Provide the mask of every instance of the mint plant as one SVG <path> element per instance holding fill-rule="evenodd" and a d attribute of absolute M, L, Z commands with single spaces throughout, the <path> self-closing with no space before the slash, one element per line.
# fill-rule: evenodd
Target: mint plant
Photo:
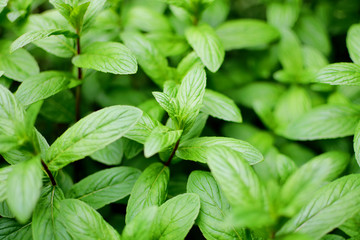
<path fill-rule="evenodd" d="M 322 239 L 359 239 L 359 224 L 360 187 L 359 164 L 359 55 L 359 28 L 357 16 L 360 5 L 357 1 L 312 1 L 291 0 L 281 1 L 171 0 L 152 1 L 138 0 L 49 0 L 0 0 L 0 239 L 38 240 L 45 239 L 249 239 L 309 240 Z M 346 47 L 353 62 L 346 62 L 346 53 L 337 50 L 336 41 L 346 40 Z"/>

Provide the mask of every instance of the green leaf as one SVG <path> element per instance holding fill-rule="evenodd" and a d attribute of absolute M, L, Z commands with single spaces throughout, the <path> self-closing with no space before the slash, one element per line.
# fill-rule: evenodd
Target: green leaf
<path fill-rule="evenodd" d="M 164 92 L 152 92 L 153 95 L 156 100 L 159 104 L 169 115 L 169 116 L 173 118 L 174 117 L 176 113 L 175 112 L 175 107 L 173 102 L 173 98 L 172 98 L 167 94 Z M 175 95 L 176 97 L 176 94 Z"/>
<path fill-rule="evenodd" d="M 104 148 L 97 151 L 90 155 L 91 158 L 97 161 L 107 165 L 118 165 L 121 163 L 123 155 L 124 148 L 123 145 L 123 139 L 120 139 L 108 145 Z"/>
<path fill-rule="evenodd" d="M 42 194 L 36 207 L 32 219 L 32 228 L 33 236 L 34 240 L 56 240 L 61 239 L 68 240 L 72 240 L 69 234 L 66 230 L 63 222 L 58 217 L 60 213 L 59 206 L 61 200 L 65 199 L 63 194 L 60 188 L 56 186 L 48 186 L 43 189 Z"/>
<path fill-rule="evenodd" d="M 13 165 L 27 160 L 34 157 L 33 155 L 33 151 L 34 149 L 29 150 L 31 151 L 26 151 L 22 148 L 18 149 L 14 149 L 2 154 L 4 158 L 8 163 Z M 36 146 L 38 145 L 40 149 L 37 149 L 40 153 L 41 158 L 44 159 L 45 155 L 45 153 L 49 147 L 47 141 L 46 143 L 46 139 L 35 129 L 33 128 L 29 131 L 35 131 L 30 134 L 35 134 L 35 136 L 32 136 L 32 140 L 29 140 L 32 142 L 32 146 Z M 29 143 L 28 141 L 27 144 Z"/>
<path fill-rule="evenodd" d="M 153 239 L 154 235 L 154 228 L 156 227 L 155 222 L 156 215 L 158 210 L 158 206 L 151 206 L 149 207 L 148 207 L 143 210 L 128 223 L 126 224 L 122 234 L 122 239 L 125 240 L 134 240 L 132 239 L 142 240 Z"/>
<path fill-rule="evenodd" d="M 25 106 L 29 105 L 40 100 L 45 99 L 59 92 L 68 88 L 71 83 L 76 82 L 76 80 L 70 73 L 57 71 L 45 71 L 35 75 L 34 75 L 26 79 L 19 87 L 15 94 L 15 95 L 19 102 Z"/>
<path fill-rule="evenodd" d="M 355 130 L 353 142 L 353 146 L 355 153 L 355 157 L 358 164 L 360 165 L 360 121 L 357 125 L 357 126 Z"/>
<path fill-rule="evenodd" d="M 264 161 L 254 165 L 254 169 L 261 180 L 266 183 L 269 182 L 274 182 L 282 185 L 286 180 L 297 168 L 295 162 L 287 156 L 283 154 L 279 153 L 279 151 L 274 147 L 270 147 L 266 152 L 264 156 Z M 260 136 L 260 141 L 264 142 L 264 137 Z"/>
<path fill-rule="evenodd" d="M 321 237 L 321 240 L 345 240 L 345 238 L 341 236 L 333 234 L 329 234 L 325 235 L 322 239 Z"/>
<path fill-rule="evenodd" d="M 71 187 L 74 185 L 72 177 L 66 172 L 63 170 L 59 170 L 56 175 L 55 178 L 57 184 L 61 189 L 63 192 L 68 193 Z"/>
<path fill-rule="evenodd" d="M 240 19 L 238 20 L 231 20 L 224 23 L 217 28 L 216 32 L 220 39 L 226 51 L 227 50 L 239 49 L 248 48 L 259 47 L 267 45 L 273 42 L 279 38 L 279 33 L 276 29 L 265 22 L 261 20 L 255 19 Z"/>
<path fill-rule="evenodd" d="M 51 146 L 47 152 L 46 157 L 46 161 L 50 170 L 55 171 L 74 161 L 81 159 L 103 148 L 123 136 L 127 131 L 133 127 L 140 118 L 142 113 L 141 110 L 134 107 L 118 105 L 120 106 L 116 106 L 108 107 L 92 113 L 79 121 L 71 127 L 56 140 Z"/>
<path fill-rule="evenodd" d="M 359 64 L 360 64 L 360 44 L 358 40 L 360 36 L 360 24 L 354 24 L 349 28 L 346 40 L 346 44 L 351 58 L 354 63 Z"/>
<path fill-rule="evenodd" d="M 275 129 L 277 126 L 273 112 L 273 104 L 278 103 L 276 102 L 263 101 L 263 99 L 259 100 L 256 100 L 254 103 L 254 107 L 253 107 L 255 112 L 259 117 L 266 127 L 271 129 Z"/>
<path fill-rule="evenodd" d="M 0 232 L 0 239 L 5 240 L 32 240 L 31 223 L 28 223 L 24 225 L 18 223 L 15 219 L 5 218 L 0 218 L 0 227 L 1 225 Z"/>
<path fill-rule="evenodd" d="M 67 199 L 61 201 L 59 205 L 59 210 L 61 219 L 64 224 L 66 229 L 74 239 L 84 239 L 95 240 L 99 239 L 116 240 L 120 240 L 120 237 L 117 231 L 109 224 L 105 221 L 99 213 L 85 203 L 79 200 L 73 199 Z"/>
<path fill-rule="evenodd" d="M 168 80 L 164 83 L 164 86 L 163 95 L 164 93 L 166 97 L 165 98 L 164 96 L 165 100 L 169 101 L 169 99 L 172 100 L 174 97 L 175 99 L 180 87 L 180 83 L 175 82 L 177 81 L 172 80 Z M 157 102 L 161 105 L 162 104 L 161 101 L 159 101 Z M 158 92 L 152 92 L 155 93 L 160 93 Z M 155 98 L 157 97 L 153 94 Z M 183 78 L 182 76 L 181 80 Z M 163 99 L 162 101 L 164 101 Z M 174 105 L 173 103 L 172 105 Z"/>
<path fill-rule="evenodd" d="M 168 76 L 168 63 L 167 59 L 163 56 L 161 52 L 154 43 L 153 43 L 142 34 L 137 32 L 123 32 L 121 37 L 127 47 L 132 51 L 136 58 L 139 64 L 146 74 L 157 84 L 161 87 Z"/>
<path fill-rule="evenodd" d="M 13 166 L 8 166 L 6 167 L 0 168 L 0 202 L 6 200 L 7 196 L 7 180 L 10 173 L 13 169 Z"/>
<path fill-rule="evenodd" d="M 233 123 L 229 123 L 224 126 L 222 133 L 223 132 L 225 136 L 227 136 L 238 139 L 243 139 L 247 141 L 253 145 L 262 153 L 267 153 L 267 151 L 271 148 L 274 143 L 274 136 L 268 132 L 261 130 L 257 128 L 252 125 L 244 123 L 242 124 Z"/>
<path fill-rule="evenodd" d="M 146 113 L 144 112 L 142 116 L 138 122 L 125 134 L 125 137 L 140 143 L 143 144 L 145 143 L 147 138 L 151 133 L 153 129 L 159 126 L 161 126 L 161 124 L 159 121 L 155 120 L 150 116 Z"/>
<path fill-rule="evenodd" d="M 242 227 L 246 227 L 252 229 L 257 229 L 266 227 L 274 225 L 276 222 L 269 213 L 268 210 L 254 208 L 254 209 L 241 206 L 242 207 L 234 207 L 232 210 L 231 220 L 234 225 L 239 228 Z"/>
<path fill-rule="evenodd" d="M 289 125 L 287 129 L 284 134 L 287 137 L 291 139 L 302 140 L 311 140 L 320 139 L 335 138 L 353 135 L 357 124 L 360 119 L 360 109 L 355 105 L 324 105 L 314 108 L 303 115 L 295 121 Z"/>
<path fill-rule="evenodd" d="M 10 12 L 6 15 L 9 21 L 13 23 L 14 22 L 21 18 L 24 18 L 26 14 L 26 7 L 22 7 L 22 10 L 17 10 L 17 9 Z M 29 7 L 29 4 L 26 6 Z"/>
<path fill-rule="evenodd" d="M 276 131 L 281 133 L 286 126 L 311 109 L 311 99 L 307 91 L 302 87 L 295 86 L 291 86 L 290 89 L 282 94 L 277 102 L 275 107 L 274 112 L 275 119 L 277 123 L 277 129 Z"/>
<path fill-rule="evenodd" d="M 358 207 L 360 203 L 360 198 L 358 197 L 360 193 L 360 180 L 359 175 L 348 175 L 337 180 L 323 187 L 305 207 L 294 217 L 281 228 L 278 233 L 278 236 L 289 233 L 301 233 L 306 234 L 315 239 L 319 239 L 327 233 L 339 226 L 345 221 L 350 218 L 359 211 Z"/>
<path fill-rule="evenodd" d="M 54 122 L 61 123 L 71 123 L 75 121 L 75 98 L 71 91 L 69 90 L 64 90 L 45 100 L 43 104 L 41 109 L 40 114 L 49 120 Z"/>
<path fill-rule="evenodd" d="M 184 54 L 189 48 L 189 46 L 187 42 L 183 36 L 179 36 L 174 34 L 170 32 L 151 32 L 146 35 L 146 37 L 152 41 L 157 47 L 161 52 L 163 56 L 167 57 L 170 56 L 176 56 Z"/>
<path fill-rule="evenodd" d="M 281 36 L 278 53 L 279 57 L 279 59 L 285 71 L 295 75 L 300 74 L 303 68 L 303 59 L 301 45 L 300 41 L 297 36 L 292 30 L 286 29 L 281 29 Z M 294 81 L 296 82 L 296 78 Z"/>
<path fill-rule="evenodd" d="M 239 123 L 242 122 L 242 117 L 240 111 L 240 110 L 236 105 L 233 100 L 224 95 L 214 91 L 207 89 L 206 89 L 203 101 L 203 105 L 204 105 L 201 111 L 210 115 L 214 117 L 228 121 L 237 122 Z"/>
<path fill-rule="evenodd" d="M 194 122 L 200 110 L 203 101 L 203 97 L 205 93 L 206 79 L 206 74 L 204 69 L 200 66 L 196 65 L 188 72 L 182 80 L 181 84 L 176 97 L 175 106 L 177 118 L 178 126 L 179 129 L 184 129 L 184 133 L 186 133 Z"/>
<path fill-rule="evenodd" d="M 120 74 L 133 74 L 137 72 L 137 63 L 135 58 L 129 49 L 120 43 L 116 42 L 94 42 L 83 49 L 80 55 L 76 56 L 72 59 L 72 63 L 76 66 L 82 68 L 88 68 L 107 73 Z"/>
<path fill-rule="evenodd" d="M 7 5 L 9 0 L 0 0 L 0 14 Z"/>
<path fill-rule="evenodd" d="M 119 200 L 124 198 L 129 195 L 132 189 L 135 182 L 138 178 L 140 174 L 140 171 L 134 168 L 128 167 L 117 167 L 99 171 L 83 179 L 77 183 L 72 186 L 68 195 L 72 198 L 78 199 L 83 201 L 95 209 L 98 209 L 108 204 Z"/>
<path fill-rule="evenodd" d="M 185 238 L 193 225 L 198 215 L 200 207 L 200 200 L 198 195 L 191 193 L 186 193 L 177 196 L 167 201 L 159 207 L 158 212 L 156 218 L 156 223 L 155 234 L 158 239 L 167 240 L 181 240 Z"/>
<path fill-rule="evenodd" d="M 201 20 L 207 23 L 213 27 L 215 27 L 224 22 L 229 14 L 231 6 L 230 5 L 226 0 L 221 0 L 219 1 L 214 1 L 202 12 L 201 16 Z"/>
<path fill-rule="evenodd" d="M 299 20 L 296 24 L 295 28 L 298 35 L 302 41 L 305 45 L 310 46 L 316 49 L 326 56 L 330 54 L 332 48 L 328 31 L 326 24 L 322 19 L 318 16 L 309 12 L 310 13 L 301 14 Z"/>
<path fill-rule="evenodd" d="M 127 15 L 125 22 L 125 28 L 128 29 L 135 29 L 146 32 L 153 32 L 151 31 L 160 32 L 171 32 L 171 26 L 168 20 L 164 15 L 149 8 L 148 8 L 141 6 L 138 6 L 131 8 Z"/>
<path fill-rule="evenodd" d="M 247 142 L 240 140 L 231 138 L 221 137 L 201 137 L 187 140 L 181 143 L 177 151 L 176 152 L 176 156 L 183 159 L 188 160 L 196 161 L 206 163 L 207 161 L 207 151 L 212 148 L 216 146 L 220 146 L 224 148 L 230 149 L 237 152 L 241 156 L 250 164 L 255 164 L 263 160 L 263 156 L 257 149 Z"/>
<path fill-rule="evenodd" d="M 156 101 L 155 99 L 149 99 L 138 105 L 139 108 L 150 115 L 150 116 L 156 120 L 160 121 L 163 119 L 165 111 L 159 105 Z"/>
<path fill-rule="evenodd" d="M 39 73 L 39 67 L 36 61 L 31 54 L 24 49 L 19 49 L 10 54 L 10 46 L 11 42 L 4 40 L 0 40 L 0 70 L 4 72 L 4 76 L 17 81 L 21 82 L 31 76 Z"/>
<path fill-rule="evenodd" d="M 35 123 L 41 108 L 43 103 L 43 101 L 39 101 L 33 104 L 32 104 L 27 108 L 26 113 L 25 125 L 27 129 L 33 129 L 35 125 Z M 36 134 L 37 134 L 42 138 L 44 137 L 36 130 Z M 48 148 L 48 145 L 46 141 L 46 139 L 43 139 L 47 146 Z"/>
<path fill-rule="evenodd" d="M 106 2 L 106 0 L 89 0 L 89 5 L 85 14 L 83 24 L 83 31 L 87 30 L 92 25 L 102 9 L 103 9 Z"/>
<path fill-rule="evenodd" d="M 335 63 L 327 66 L 322 69 L 321 69 L 316 78 L 316 82 L 325 83 L 327 83 L 333 85 L 356 85 L 354 86 L 360 85 L 360 66 L 356 64 L 352 63 Z"/>
<path fill-rule="evenodd" d="M 266 200 L 264 188 L 250 165 L 240 156 L 231 150 L 219 147 L 212 147 L 207 150 L 207 161 L 211 171 L 224 193 L 230 204 L 235 207 L 240 207 L 244 209 L 253 209 L 260 210 L 265 209 L 266 204 Z"/>
<path fill-rule="evenodd" d="M 78 32 L 81 32 L 83 26 L 86 28 L 91 24 L 94 19 L 96 14 L 101 10 L 105 2 L 104 0 L 84 1 L 79 2 L 79 1 L 55 0 L 50 0 L 50 2 L 68 21 Z"/>
<path fill-rule="evenodd" d="M 46 11 L 40 14 L 31 14 L 28 19 L 28 22 L 25 28 L 25 32 L 42 31 L 46 31 L 54 29 L 63 29 L 71 32 L 72 30 L 66 19 L 63 18 L 58 11 L 53 9 L 53 10 Z M 38 40 L 32 43 L 35 45 L 56 56 L 64 58 L 69 58 L 76 54 L 75 43 L 74 39 L 65 37 L 64 35 L 53 35 L 44 39 Z"/>
<path fill-rule="evenodd" d="M 41 169 L 40 160 L 39 156 L 34 158 L 20 163 L 14 166 L 13 170 L 10 173 L 7 180 L 7 202 L 11 211 L 15 216 L 17 220 L 21 223 L 26 223 L 30 218 L 41 193 L 42 181 L 42 177 L 43 173 Z"/>
<path fill-rule="evenodd" d="M 305 234 L 301 234 L 296 233 L 292 234 L 289 234 L 275 238 L 278 240 L 314 240 L 314 239 L 310 237 Z M 335 239 L 338 240 L 340 239 Z M 323 238 L 322 240 L 324 240 Z"/>
<path fill-rule="evenodd" d="M 187 29 L 185 33 L 186 38 L 189 43 L 194 50 L 200 58 L 203 63 L 210 71 L 215 72 L 219 69 L 224 59 L 225 51 L 223 46 L 219 38 L 215 32 L 210 26 L 206 25 L 201 25 L 199 26 L 194 26 Z"/>
<path fill-rule="evenodd" d="M 77 35 L 67 30 L 57 29 L 51 29 L 47 30 L 40 30 L 28 32 L 22 35 L 13 42 L 10 47 L 10 52 L 13 52 L 18 49 L 32 42 L 43 39 L 47 38 L 54 35 L 63 35 L 67 37 L 71 37 L 76 38 Z"/>
<path fill-rule="evenodd" d="M 154 163 L 146 168 L 137 180 L 131 192 L 126 211 L 126 223 L 130 223 L 134 217 L 140 213 L 144 209 L 150 206 L 159 206 L 165 201 L 167 193 L 167 187 L 169 180 L 169 168 L 160 163 Z"/>
<path fill-rule="evenodd" d="M 358 213 L 354 215 L 354 216 L 343 223 L 339 228 L 341 230 L 347 234 L 348 236 L 353 237 L 359 237 L 360 235 L 360 230 L 358 226 L 359 226 L 360 222 L 360 216 L 359 211 Z"/>
<path fill-rule="evenodd" d="M 10 87 L 13 82 L 14 81 L 10 79 L 5 77 L 0 77 L 0 85 L 2 85 L 9 89 Z M 4 71 L 0 71 L 0 75 L 3 75 L 4 73 Z"/>
<path fill-rule="evenodd" d="M 39 145 L 40 151 L 40 157 L 43 159 L 45 159 L 46 153 L 48 151 L 49 147 L 49 145 L 47 141 L 43 135 L 36 129 L 35 128 L 36 139 Z"/>
<path fill-rule="evenodd" d="M 144 0 L 136 0 L 136 1 L 131 3 L 130 6 L 145 6 L 150 9 L 152 9 L 158 12 L 162 12 L 166 9 L 166 5 L 163 1 L 151 2 Z"/>
<path fill-rule="evenodd" d="M 310 46 L 303 46 L 302 49 L 303 58 L 304 64 L 304 68 L 309 71 L 310 71 L 311 75 L 311 79 L 309 80 L 313 81 L 314 78 L 313 75 L 316 76 L 317 73 L 323 68 L 329 64 L 328 60 L 322 52 L 315 48 Z"/>
<path fill-rule="evenodd" d="M 254 108 L 259 103 L 265 103 L 273 107 L 279 97 L 285 90 L 283 86 L 279 84 L 271 82 L 258 82 L 256 81 L 229 92 L 229 96 L 237 103 L 239 103 L 245 106 L 250 108 Z M 258 93 L 261 92 L 261 94 Z"/>
<path fill-rule="evenodd" d="M 70 14 L 68 19 L 72 26 L 79 32 L 81 32 L 83 24 L 84 18 L 84 16 L 90 3 L 91 2 L 86 2 L 72 7 L 70 13 Z"/>
<path fill-rule="evenodd" d="M 143 145 L 139 143 L 129 139 L 125 138 L 121 139 L 123 140 L 124 150 L 124 154 L 127 159 L 131 159 L 137 156 L 143 149 Z"/>
<path fill-rule="evenodd" d="M 16 148 L 17 147 L 21 144 L 21 141 L 19 141 L 18 137 L 14 136 L 0 135 L 0 154 L 3 153 L 5 153 L 11 150 Z"/>
<path fill-rule="evenodd" d="M 282 212 L 286 215 L 291 216 L 297 212 L 304 204 L 306 204 L 316 190 L 328 182 L 333 180 L 343 172 L 348 164 L 349 160 L 349 155 L 342 152 L 327 152 L 312 159 L 292 174 L 284 184 L 281 190 L 280 196 L 283 207 Z"/>
<path fill-rule="evenodd" d="M 192 138 L 196 138 L 200 136 L 206 124 L 208 118 L 208 114 L 201 112 L 197 115 L 197 116 L 193 124 L 186 134 L 183 134 L 181 137 L 181 141 L 184 141 Z"/>
<path fill-rule="evenodd" d="M 2 201 L 1 203 L 0 201 L 0 214 L 2 217 L 9 218 L 15 218 L 15 217 L 11 212 L 6 201 Z"/>
<path fill-rule="evenodd" d="M 165 2 L 171 5 L 178 7 L 185 8 L 183 9 L 188 9 L 190 10 L 192 6 L 190 5 L 192 1 L 190 0 L 185 0 L 187 1 L 181 0 L 162 0 Z"/>
<path fill-rule="evenodd" d="M 5 153 L 2 153 L 2 156 L 6 161 L 7 162 L 12 165 L 19 163 L 23 161 L 25 161 L 33 157 L 30 152 L 24 151 L 20 151 L 20 150 L 15 148 Z"/>
<path fill-rule="evenodd" d="M 59 12 L 62 16 L 69 20 L 72 9 L 73 1 L 63 0 L 49 0 L 49 1 Z"/>
<path fill-rule="evenodd" d="M 213 0 L 170 0 L 162 0 L 165 2 L 174 6 L 182 8 L 188 12 L 196 17 L 205 9 L 212 3 L 215 1 Z"/>
<path fill-rule="evenodd" d="M 190 175 L 188 180 L 187 187 L 187 192 L 194 193 L 198 194 L 200 198 L 201 206 L 198 218 L 197 219 L 197 224 L 205 238 L 213 240 L 221 239 L 225 240 L 242 239 L 243 235 L 242 231 L 237 230 L 230 224 L 226 222 L 226 218 L 230 212 L 230 206 L 223 194 L 217 183 L 213 177 L 209 172 L 201 171 L 193 171 Z"/>
<path fill-rule="evenodd" d="M 301 5 L 302 1 L 298 0 L 294 0 L 296 1 L 288 1 L 280 3 L 281 2 L 269 2 L 270 4 L 268 5 L 266 13 L 268 21 L 270 24 L 275 26 L 278 28 L 292 28 L 298 19 L 301 8 Z"/>
<path fill-rule="evenodd" d="M 179 75 L 179 77 L 183 78 L 195 65 L 199 65 L 200 67 L 204 67 L 204 66 L 200 59 L 196 53 L 197 52 L 190 52 L 189 54 L 184 57 L 178 65 L 177 67 L 177 71 Z"/>
<path fill-rule="evenodd" d="M 154 128 L 151 133 L 149 137 L 147 138 L 145 143 L 144 146 L 144 153 L 146 158 L 150 157 L 159 152 L 161 152 L 165 150 L 170 146 L 176 143 L 180 137 L 182 133 L 182 130 L 172 130 L 166 127 L 161 126 L 157 126 L 159 127 Z"/>

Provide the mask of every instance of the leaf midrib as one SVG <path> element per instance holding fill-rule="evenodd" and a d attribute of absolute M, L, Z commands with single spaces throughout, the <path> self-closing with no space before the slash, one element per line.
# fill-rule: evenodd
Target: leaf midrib
<path fill-rule="evenodd" d="M 106 122 L 96 128 L 92 131 L 87 134 L 83 135 L 83 137 L 78 139 L 78 140 L 73 142 L 73 144 L 69 145 L 67 148 L 60 152 L 53 158 L 49 161 L 47 162 L 48 164 L 49 165 L 60 156 L 65 152 L 76 144 L 81 141 L 85 138 L 104 127 L 111 124 L 112 123 L 119 120 L 120 119 L 116 118 Z M 135 125 L 137 121 L 133 122 L 135 123 L 130 124 L 129 128 L 127 130 L 131 128 L 131 126 Z M 126 129 L 124 133 L 125 135 L 126 131 Z M 49 152 L 51 148 L 52 147 L 50 147 Z M 121 113 L 120 115 L 122 115 Z M 119 135 L 121 135 L 120 133 Z"/>
<path fill-rule="evenodd" d="M 338 202 L 345 198 L 347 196 L 353 193 L 354 190 L 356 190 L 356 188 L 354 189 L 352 189 L 347 193 L 343 195 L 342 196 L 342 192 L 345 190 L 345 186 L 343 186 L 341 191 L 339 195 L 341 196 L 336 200 L 328 205 L 327 205 L 323 208 L 319 209 L 319 211 L 317 212 L 312 216 L 308 218 L 303 220 L 301 224 L 295 229 L 296 232 L 300 230 L 302 227 L 306 226 L 306 223 L 320 214 L 325 210 L 332 207 L 334 205 Z M 316 206 L 314 205 L 313 205 L 312 208 Z"/>

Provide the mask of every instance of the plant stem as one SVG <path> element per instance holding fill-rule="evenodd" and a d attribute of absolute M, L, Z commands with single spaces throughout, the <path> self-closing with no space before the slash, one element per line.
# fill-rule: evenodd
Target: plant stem
<path fill-rule="evenodd" d="M 193 25 L 196 26 L 197 26 L 200 18 L 200 11 L 199 7 L 201 6 L 197 6 L 195 12 L 193 14 Z"/>
<path fill-rule="evenodd" d="M 81 95 L 81 85 L 80 85 L 76 87 L 76 122 L 80 120 L 81 116 L 80 115 L 80 111 Z"/>
<path fill-rule="evenodd" d="M 172 160 L 175 155 L 175 153 L 179 146 L 180 140 L 180 138 L 176 143 L 174 148 L 169 158 L 165 164 L 163 165 L 168 166 L 169 166 Z"/>
<path fill-rule="evenodd" d="M 57 185 L 54 177 L 48 167 L 42 159 L 41 162 L 41 163 L 45 171 L 49 177 L 51 182 L 53 186 L 56 186 Z"/>
<path fill-rule="evenodd" d="M 272 230 L 270 233 L 270 239 L 275 239 L 275 237 L 276 231 Z"/>
<path fill-rule="evenodd" d="M 80 114 L 81 96 L 81 83 L 80 85 L 76 87 L 76 121 L 79 121 L 81 117 Z M 79 37 L 76 39 L 77 55 L 80 55 L 81 53 L 80 36 L 80 34 L 78 30 L 76 31 Z M 77 75 L 78 80 L 82 80 L 83 77 L 82 68 L 78 68 L 78 77 Z"/>
<path fill-rule="evenodd" d="M 194 15 L 193 21 L 193 25 L 196 26 L 198 25 L 198 18 L 195 16 Z"/>
<path fill-rule="evenodd" d="M 76 116 L 76 122 L 78 122 L 81 118 L 81 88 L 82 84 L 81 84 L 76 87 L 76 113 L 75 118 Z M 78 37 L 76 40 L 77 55 L 80 55 L 81 53 L 80 34 L 80 32 L 78 28 L 76 31 Z M 74 168 L 75 172 L 78 173 L 83 169 L 83 165 L 81 161 L 77 161 L 76 163 L 75 161 Z M 77 72 L 77 77 L 80 82 L 83 78 L 83 75 L 82 68 L 78 67 Z M 77 182 L 78 180 L 78 174 L 76 174 L 75 178 Z"/>

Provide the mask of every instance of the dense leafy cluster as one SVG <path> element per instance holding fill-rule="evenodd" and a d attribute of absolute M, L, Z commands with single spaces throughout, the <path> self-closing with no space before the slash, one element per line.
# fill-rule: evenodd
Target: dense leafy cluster
<path fill-rule="evenodd" d="M 138 0 L 0 0 L 0 240 L 19 240 L 159 239 L 166 240 L 188 239 L 299 240 L 325 240 L 360 239 L 360 28 L 359 20 L 360 2 L 353 0 Z"/>

